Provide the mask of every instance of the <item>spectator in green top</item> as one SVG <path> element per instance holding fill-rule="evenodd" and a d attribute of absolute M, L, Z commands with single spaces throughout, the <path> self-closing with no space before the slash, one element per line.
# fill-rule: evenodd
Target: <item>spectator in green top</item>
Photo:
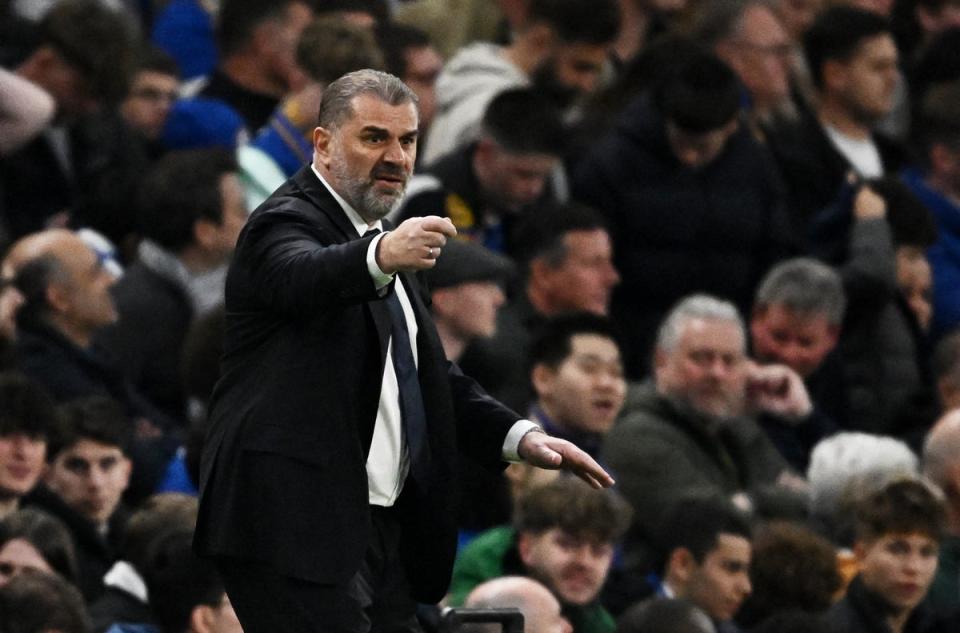
<path fill-rule="evenodd" d="M 625 501 L 613 490 L 595 490 L 573 478 L 562 476 L 548 484 L 533 489 L 519 500 L 512 527 L 498 527 L 481 534 L 461 553 L 455 565 L 449 599 L 450 605 L 462 605 L 469 591 L 484 581 L 505 575 L 522 575 L 532 577 L 545 585 L 560 602 L 563 615 L 578 633 L 612 633 L 615 628 L 614 619 L 597 600 L 612 564 L 615 543 L 622 537 L 630 522 L 631 510 Z"/>

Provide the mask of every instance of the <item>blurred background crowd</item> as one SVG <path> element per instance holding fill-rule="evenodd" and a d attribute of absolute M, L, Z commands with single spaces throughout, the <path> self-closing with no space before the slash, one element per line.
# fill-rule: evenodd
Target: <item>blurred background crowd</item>
<path fill-rule="evenodd" d="M 595 491 L 575 480 L 512 463 L 500 477 L 464 462 L 460 500 L 461 546 L 449 595 L 440 605 L 422 605 L 422 625 L 433 632 L 445 607 L 519 608 L 530 632 L 622 633 L 767 631 L 913 633 L 960 631 L 960 2 L 953 0 L 0 0 L 0 630 L 11 633 L 234 633 L 241 630 L 214 567 L 190 551 L 207 399 L 219 375 L 226 269 L 247 217 L 273 190 L 311 161 L 319 100 L 327 83 L 354 69 L 375 68 L 397 75 L 418 94 L 420 113 L 417 172 L 390 220 L 433 214 L 450 218 L 459 233 L 427 275 L 432 311 L 448 357 L 514 410 L 594 455 L 618 480 L 613 490 Z"/>

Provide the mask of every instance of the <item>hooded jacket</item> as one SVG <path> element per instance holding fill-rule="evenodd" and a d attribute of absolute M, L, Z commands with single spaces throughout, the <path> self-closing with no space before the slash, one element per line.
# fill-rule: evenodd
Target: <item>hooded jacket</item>
<path fill-rule="evenodd" d="M 479 42 L 464 47 L 447 62 L 438 78 L 436 86 L 437 111 L 424 147 L 422 159 L 424 165 L 429 165 L 440 157 L 476 138 L 481 120 L 488 104 L 496 95 L 505 90 L 528 85 L 530 81 L 527 75 L 503 55 L 504 48 L 494 44 Z"/>

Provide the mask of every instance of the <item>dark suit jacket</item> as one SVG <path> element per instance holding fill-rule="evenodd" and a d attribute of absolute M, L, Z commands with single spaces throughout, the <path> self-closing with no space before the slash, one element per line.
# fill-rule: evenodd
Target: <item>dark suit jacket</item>
<path fill-rule="evenodd" d="M 365 261 L 370 238 L 359 238 L 342 209 L 307 166 L 292 177 L 252 215 L 240 238 L 226 285 L 226 335 L 221 377 L 210 401 L 211 427 L 203 453 L 200 478 L 201 498 L 195 544 L 201 554 L 234 557 L 267 563 L 286 575 L 322 583 L 348 581 L 359 569 L 370 533 L 366 462 L 376 418 L 390 328 L 386 303 L 378 296 Z M 437 601 L 446 590 L 455 550 L 454 491 L 458 448 L 493 468 L 498 467 L 504 436 L 519 416 L 491 398 L 446 359 L 413 275 L 402 275 L 420 327 L 417 338 L 419 374 L 427 420 L 431 459 L 424 483 L 408 478 L 397 506 L 405 528 L 400 548 L 417 600 Z"/>

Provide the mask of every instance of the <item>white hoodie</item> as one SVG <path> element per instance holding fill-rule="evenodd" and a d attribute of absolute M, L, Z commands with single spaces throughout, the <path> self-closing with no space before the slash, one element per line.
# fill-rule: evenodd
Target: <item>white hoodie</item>
<path fill-rule="evenodd" d="M 504 56 L 502 46 L 484 42 L 477 42 L 461 48 L 445 65 L 436 83 L 437 112 L 422 150 L 423 165 L 428 165 L 443 155 L 476 139 L 484 112 L 490 101 L 498 94 L 507 89 L 529 85 L 531 79 Z"/>

